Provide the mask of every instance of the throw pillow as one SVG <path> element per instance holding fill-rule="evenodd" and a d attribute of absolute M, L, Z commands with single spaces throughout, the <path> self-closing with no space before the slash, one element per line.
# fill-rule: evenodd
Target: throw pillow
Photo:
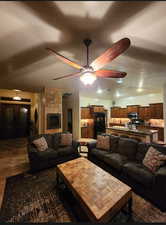
<path fill-rule="evenodd" d="M 110 140 L 110 136 L 106 135 L 98 135 L 97 137 L 97 141 L 96 148 L 105 150 L 109 150 L 110 148 L 111 143 Z"/>
<path fill-rule="evenodd" d="M 39 138 L 33 141 L 33 143 L 36 147 L 38 151 L 45 151 L 48 147 L 46 140 L 44 137 L 40 137 L 42 138 Z"/>
<path fill-rule="evenodd" d="M 61 140 L 60 145 L 63 146 L 67 146 L 72 145 L 72 134 L 70 133 L 62 133 L 61 136 Z"/>
<path fill-rule="evenodd" d="M 148 150 L 143 160 L 143 165 L 153 172 L 157 172 L 156 171 L 159 167 L 163 165 L 166 160 L 166 155 L 163 154 L 156 149 L 152 146 L 148 149 Z"/>

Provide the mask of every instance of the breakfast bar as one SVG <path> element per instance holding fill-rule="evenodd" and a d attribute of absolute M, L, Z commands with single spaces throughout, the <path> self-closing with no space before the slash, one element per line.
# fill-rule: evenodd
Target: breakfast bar
<path fill-rule="evenodd" d="M 113 127 L 108 127 L 106 128 L 106 132 L 107 134 L 111 134 L 121 136 L 133 138 L 139 140 L 143 142 L 149 143 L 150 142 L 157 142 L 158 140 L 158 130 L 146 129 L 130 129 L 126 127 L 118 126 L 111 126 Z"/>

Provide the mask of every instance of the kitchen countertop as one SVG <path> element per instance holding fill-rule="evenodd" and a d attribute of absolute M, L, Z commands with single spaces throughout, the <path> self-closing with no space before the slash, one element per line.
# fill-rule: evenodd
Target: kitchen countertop
<path fill-rule="evenodd" d="M 127 127 L 117 126 L 113 126 L 111 127 L 106 127 L 106 129 L 110 129 L 114 130 L 125 131 L 134 133 L 138 134 L 147 135 L 153 135 L 151 134 L 156 133 L 159 131 L 157 130 L 149 130 L 143 129 L 145 130 L 141 130 L 135 129 L 137 130 L 126 128 Z"/>

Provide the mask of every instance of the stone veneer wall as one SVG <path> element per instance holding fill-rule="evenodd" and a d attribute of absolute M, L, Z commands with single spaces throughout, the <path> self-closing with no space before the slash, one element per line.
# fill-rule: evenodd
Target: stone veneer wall
<path fill-rule="evenodd" d="M 67 113 L 68 109 L 72 109 L 72 118 L 73 116 L 72 122 L 73 132 L 73 139 L 76 140 L 80 138 L 81 129 L 80 128 L 80 105 L 79 96 L 79 92 L 75 90 L 76 91 L 73 91 L 72 95 L 67 97 L 63 99 L 63 131 L 67 131 Z"/>
<path fill-rule="evenodd" d="M 44 90 L 42 94 L 41 95 L 41 133 L 52 133 L 61 132 L 62 130 L 62 93 L 60 89 L 52 88 L 44 88 Z M 47 129 L 47 114 L 50 113 L 60 113 L 61 115 L 61 128 L 59 129 Z"/>

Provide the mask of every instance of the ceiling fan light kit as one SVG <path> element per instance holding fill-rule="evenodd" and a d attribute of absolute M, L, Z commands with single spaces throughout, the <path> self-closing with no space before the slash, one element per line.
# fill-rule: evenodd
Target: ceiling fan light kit
<path fill-rule="evenodd" d="M 97 79 L 95 73 L 94 75 L 94 71 L 93 68 L 87 65 L 88 66 L 86 66 L 80 71 L 82 75 L 80 78 L 80 79 L 84 84 L 85 85 L 92 85 L 96 79 Z M 88 60 L 87 63 L 88 65 Z"/>
<path fill-rule="evenodd" d="M 85 85 L 92 85 L 95 81 L 97 79 L 95 75 L 94 74 L 90 72 L 87 72 L 81 76 L 80 79 L 84 84 Z"/>
<path fill-rule="evenodd" d="M 111 70 L 99 70 L 103 67 L 125 51 L 129 48 L 130 44 L 130 40 L 128 38 L 124 38 L 113 44 L 113 46 L 107 50 L 89 65 L 89 47 L 92 42 L 90 39 L 86 39 L 83 41 L 87 49 L 87 64 L 86 66 L 82 66 L 61 55 L 54 50 L 49 48 L 46 49 L 54 53 L 57 57 L 58 58 L 69 65 L 80 70 L 79 72 L 72 74 L 67 75 L 53 79 L 55 80 L 77 76 L 79 75 L 80 76 L 80 80 L 86 85 L 92 85 L 97 78 L 97 77 L 104 78 L 121 78 L 126 77 L 127 73 L 119 71 Z"/>

